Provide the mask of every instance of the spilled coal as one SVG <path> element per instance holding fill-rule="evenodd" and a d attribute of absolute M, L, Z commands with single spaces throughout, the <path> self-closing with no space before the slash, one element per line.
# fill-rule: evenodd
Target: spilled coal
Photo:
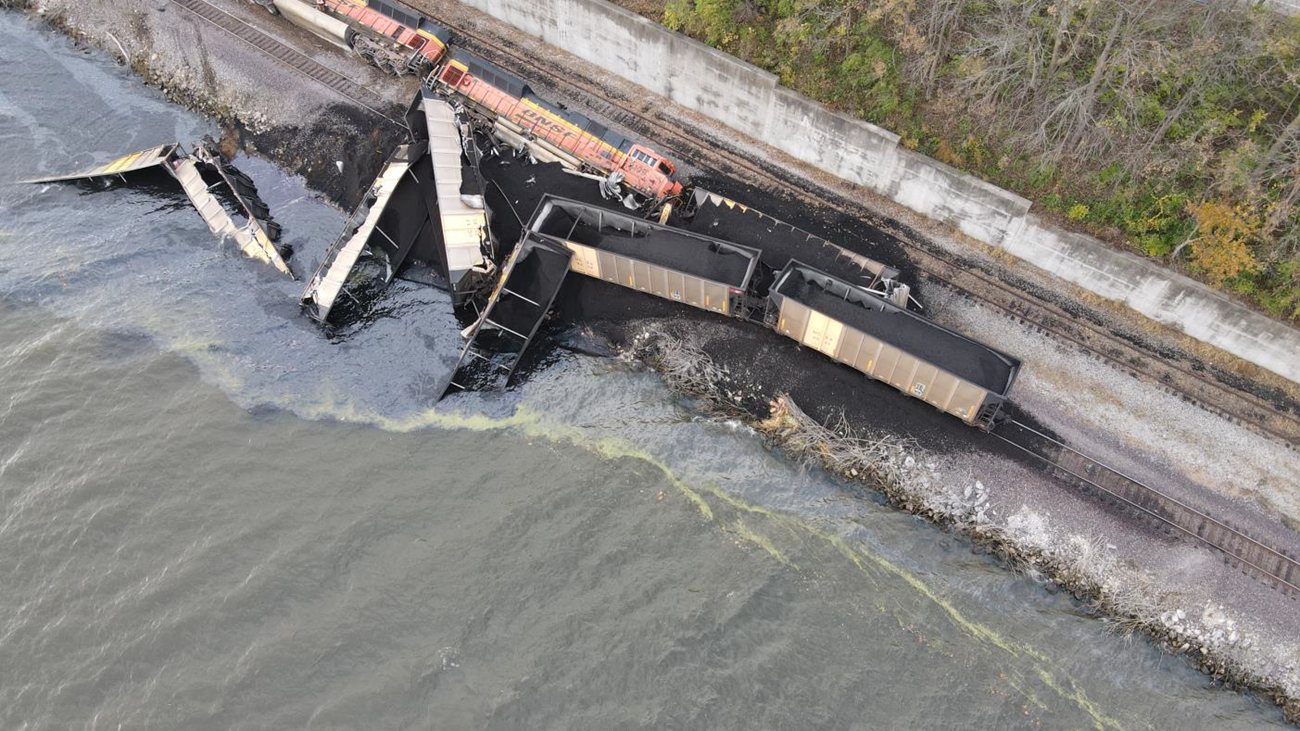
<path fill-rule="evenodd" d="M 399 728 L 845 728 L 867 720 L 882 727 L 1253 728 L 1279 721 L 1276 712 L 1249 697 L 1228 693 L 1145 644 L 1122 641 L 1063 594 L 1053 596 L 933 527 L 854 495 L 826 474 L 793 466 L 736 423 L 701 418 L 649 375 L 600 359 L 565 356 L 506 394 L 464 394 L 434 410 L 428 407 L 459 346 L 458 324 L 438 291 L 400 282 L 367 305 L 364 317 L 330 338 L 298 313 L 301 286 L 215 242 L 187 203 L 146 191 L 0 185 L 0 647 L 0 728 Z M 85 55 L 15 14 L 0 14 L 0 144 L 5 178 L 60 169 L 168 141 L 194 141 L 220 130 L 168 103 L 104 58 Z M 281 221 L 299 274 L 313 269 L 344 217 L 302 182 L 258 158 L 239 158 Z M 733 327 L 741 348 L 789 356 L 744 361 L 806 385 L 836 366 L 777 339 L 753 341 L 752 326 L 684 312 L 662 303 L 666 326 L 714 328 L 720 354 Z M 593 282 L 575 289 L 566 307 L 619 336 L 618 315 L 661 306 L 653 298 L 623 298 Z M 902 427 L 962 446 L 970 430 L 936 414 L 930 427 L 906 419 Z M 927 410 L 878 388 L 867 403 L 886 420 L 890 397 L 913 419 Z"/>

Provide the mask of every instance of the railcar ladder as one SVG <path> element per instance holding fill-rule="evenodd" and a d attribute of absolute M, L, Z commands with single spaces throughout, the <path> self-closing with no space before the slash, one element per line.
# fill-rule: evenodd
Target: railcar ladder
<path fill-rule="evenodd" d="M 569 269 L 573 254 L 569 249 L 544 239 L 528 237 L 518 245 L 506 267 L 501 281 L 475 325 L 441 397 L 460 391 L 498 389 L 506 386 L 555 299 Z"/>

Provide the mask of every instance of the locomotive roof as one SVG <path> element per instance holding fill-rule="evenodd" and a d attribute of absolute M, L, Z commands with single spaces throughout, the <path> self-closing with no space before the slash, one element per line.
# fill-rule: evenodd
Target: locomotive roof
<path fill-rule="evenodd" d="M 450 30 L 432 21 L 425 17 L 421 16 L 417 30 L 423 30 L 433 35 L 441 41 L 445 46 L 450 43 L 452 34 Z"/>
<path fill-rule="evenodd" d="M 623 136 L 611 130 L 602 124 L 580 113 L 567 110 L 552 102 L 537 95 L 528 88 L 525 98 L 588 133 L 600 139 L 616 149 L 625 152 L 630 148 L 632 142 Z"/>
<path fill-rule="evenodd" d="M 451 58 L 467 67 L 470 74 L 515 97 L 529 101 L 622 152 L 626 152 L 634 142 L 602 124 L 580 113 L 569 110 L 536 94 L 526 82 L 502 68 L 471 53 L 458 49 L 453 49 Z"/>
<path fill-rule="evenodd" d="M 494 64 L 466 51 L 454 47 L 451 54 L 451 59 L 465 65 L 471 75 L 488 83 L 500 90 L 518 98 L 522 98 L 531 92 L 528 86 L 522 79 Z"/>

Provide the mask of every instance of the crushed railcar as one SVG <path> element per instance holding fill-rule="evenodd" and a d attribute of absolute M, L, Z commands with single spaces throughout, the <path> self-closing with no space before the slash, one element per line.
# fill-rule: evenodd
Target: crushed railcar
<path fill-rule="evenodd" d="M 349 290 L 360 286 L 385 287 L 401 276 L 437 286 L 450 293 L 456 307 L 493 282 L 495 247 L 489 227 L 490 215 L 478 170 L 478 149 L 468 128 L 448 102 L 423 91 L 417 94 L 406 116 L 413 141 L 395 150 L 327 253 L 301 296 L 301 303 L 313 319 L 327 324 L 340 297 L 353 297 Z M 369 276 L 358 267 L 365 260 L 376 262 L 382 271 Z"/>
<path fill-rule="evenodd" d="M 768 296 L 765 324 L 777 332 L 956 417 L 985 431 L 995 424 L 1020 367 L 1020 360 L 897 306 L 875 294 L 798 261 L 791 261 L 779 274 Z"/>
<path fill-rule="evenodd" d="M 109 162 L 73 172 L 28 179 L 19 182 L 31 184 L 57 183 L 100 180 L 128 182 L 128 177 L 140 177 L 136 174 L 163 169 L 182 152 L 179 144 L 169 143 L 119 156 Z"/>
<path fill-rule="evenodd" d="M 452 104 L 421 88 L 407 114 L 407 121 L 413 140 L 427 142 L 432 174 L 420 179 L 429 213 L 430 228 L 427 245 L 413 253 L 413 258 L 432 267 L 436 284 L 451 293 L 454 305 L 461 305 L 480 289 L 491 285 L 497 256 L 496 243 L 491 234 L 492 209 L 486 203 L 485 184 L 480 172 L 481 154 L 469 122 Z"/>
<path fill-rule="evenodd" d="M 574 252 L 572 269 L 584 275 L 723 315 L 737 315 L 746 307 L 748 294 L 761 254 L 759 250 L 659 224 L 576 201 L 547 195 L 543 198 L 528 227 L 531 234 L 550 238 Z"/>
<path fill-rule="evenodd" d="M 169 179 L 179 185 L 211 232 L 222 239 L 231 238 L 246 256 L 271 265 L 291 278 L 295 277 L 275 243 L 280 234 L 280 227 L 272 218 L 266 204 L 262 201 L 252 180 L 229 161 L 208 141 L 187 152 L 175 142 L 123 155 L 108 163 L 75 172 L 27 180 L 26 183 L 65 183 L 70 182 L 99 184 L 146 182 L 151 178 L 164 181 Z M 230 202 L 234 215 L 226 207 L 217 193 L 224 195 Z"/>
<path fill-rule="evenodd" d="M 423 145 L 400 145 L 390 156 L 376 179 L 361 202 L 350 215 L 340 235 L 329 248 L 300 298 L 301 304 L 312 318 L 326 324 L 339 297 L 346 294 L 345 288 L 355 284 L 353 271 L 363 257 L 377 250 L 383 254 L 397 254 L 408 249 L 419 229 L 412 233 L 410 226 L 396 205 L 390 212 L 390 205 L 402 185 L 404 197 L 419 194 L 418 182 L 407 174 L 424 153 Z M 382 279 L 388 283 L 395 274 L 394 267 L 386 266 Z"/>

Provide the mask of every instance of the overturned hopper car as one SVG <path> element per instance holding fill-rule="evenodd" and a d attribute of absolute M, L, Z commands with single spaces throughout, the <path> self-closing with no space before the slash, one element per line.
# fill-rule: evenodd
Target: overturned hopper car
<path fill-rule="evenodd" d="M 451 104 L 422 87 L 407 113 L 406 120 L 412 139 L 417 142 L 427 142 L 432 174 L 420 176 L 419 182 L 425 189 L 424 198 L 430 214 L 427 244 L 413 253 L 413 257 L 430 265 L 436 282 L 452 295 L 454 304 L 461 305 L 480 289 L 489 286 L 495 270 L 496 250 L 490 231 L 491 212 L 484 198 L 485 185 L 479 170 L 481 155 L 468 122 Z"/>
<path fill-rule="evenodd" d="M 747 295 L 761 256 L 759 250 L 655 223 L 576 201 L 547 195 L 543 198 L 528 227 L 531 233 L 556 241 L 574 253 L 571 269 L 581 274 L 724 315 L 738 315 L 746 310 Z"/>
<path fill-rule="evenodd" d="M 478 173 L 478 150 L 467 127 L 447 102 L 421 90 L 406 114 L 412 142 L 396 149 L 322 261 L 300 299 L 312 318 L 326 324 L 339 299 L 355 300 L 348 290 L 359 287 L 385 287 L 399 277 L 432 284 L 448 291 L 458 306 L 492 283 L 495 247 L 490 234 L 490 213 L 483 196 L 483 182 Z M 367 276 L 365 268 L 358 268 L 363 261 L 377 262 L 383 270 L 378 276 Z"/>
<path fill-rule="evenodd" d="M 572 251 L 544 237 L 526 234 L 504 265 L 501 278 L 474 326 L 440 398 L 460 391 L 499 388 L 508 384 L 553 303 L 570 268 Z"/>
<path fill-rule="evenodd" d="M 236 168 L 210 143 L 205 142 L 188 154 L 177 144 L 168 144 L 124 155 L 106 164 L 71 173 L 33 179 L 23 182 L 36 183 L 76 182 L 106 185 L 117 181 L 128 182 L 169 177 L 180 186 L 212 233 L 223 239 L 231 238 L 245 255 L 271 265 L 293 279 L 293 274 L 280 250 L 273 243 L 280 237 L 280 226 L 271 218 L 268 206 L 262 201 L 251 178 Z M 233 205 L 233 211 L 229 211 L 217 194 L 222 188 Z"/>
<path fill-rule="evenodd" d="M 901 308 L 876 295 L 797 261 L 791 261 L 779 274 L 769 294 L 765 323 L 774 330 L 861 372 L 985 431 L 995 425 L 1020 366 L 1019 360 Z"/>

